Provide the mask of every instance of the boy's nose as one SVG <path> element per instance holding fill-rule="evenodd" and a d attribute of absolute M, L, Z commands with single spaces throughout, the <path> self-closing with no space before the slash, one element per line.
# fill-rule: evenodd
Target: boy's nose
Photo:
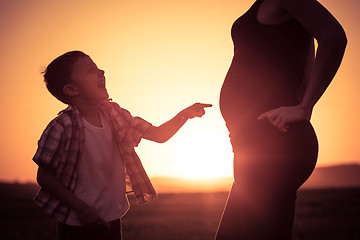
<path fill-rule="evenodd" d="M 100 75 L 104 75 L 105 73 L 105 71 L 101 69 L 99 69 L 99 73 Z"/>

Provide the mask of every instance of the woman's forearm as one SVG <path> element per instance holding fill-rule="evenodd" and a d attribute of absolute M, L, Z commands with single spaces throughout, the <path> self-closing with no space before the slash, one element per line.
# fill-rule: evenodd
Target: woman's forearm
<path fill-rule="evenodd" d="M 323 94 L 331 82 L 335 75 L 339 67 L 343 57 L 347 42 L 345 35 L 342 37 L 340 37 L 332 41 L 320 42 L 319 43 L 314 64 L 310 78 L 304 95 L 300 105 L 307 113 L 311 113 L 313 107 Z"/>

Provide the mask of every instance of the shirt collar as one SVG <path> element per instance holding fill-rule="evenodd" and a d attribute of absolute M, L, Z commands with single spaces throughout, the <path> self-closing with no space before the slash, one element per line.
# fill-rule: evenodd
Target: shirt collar
<path fill-rule="evenodd" d="M 80 116 L 80 112 L 76 106 L 74 105 L 69 104 L 68 107 L 59 112 L 58 115 L 62 115 L 60 114 L 67 112 L 73 112 L 71 113 L 76 117 Z M 107 110 L 111 109 L 111 107 L 109 103 L 113 100 L 112 99 L 108 99 L 106 100 L 105 100 L 99 104 L 99 108 L 102 110 Z"/>
<path fill-rule="evenodd" d="M 65 109 L 59 112 L 58 115 L 60 115 L 66 112 L 72 112 L 74 116 L 79 116 L 80 114 L 79 110 L 75 107 L 77 106 L 71 105 L 67 105 L 69 106 Z"/>

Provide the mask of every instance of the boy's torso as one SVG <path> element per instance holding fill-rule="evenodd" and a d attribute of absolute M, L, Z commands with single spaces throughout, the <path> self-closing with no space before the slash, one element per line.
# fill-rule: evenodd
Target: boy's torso
<path fill-rule="evenodd" d="M 82 154 L 85 142 L 83 121 L 79 112 L 75 107 L 70 106 L 58 114 L 60 115 L 52 120 L 44 131 L 38 143 L 38 148 L 33 158 L 34 162 L 39 165 L 44 164 L 52 168 L 56 177 L 65 188 L 73 194 L 77 185 L 77 174 L 78 162 Z M 102 112 L 110 123 L 113 134 L 113 140 L 117 145 L 120 150 L 121 159 L 126 167 L 126 192 L 134 192 L 136 198 L 139 203 L 143 203 L 153 198 L 156 198 L 156 193 L 134 149 L 140 141 L 142 134 L 151 124 L 140 118 L 134 117 L 126 110 L 121 108 L 118 104 L 109 102 L 100 106 Z M 40 190 L 33 200 L 50 215 L 54 216 L 59 222 L 65 223 L 70 211 L 69 207 L 61 202 L 43 189 Z"/>
<path fill-rule="evenodd" d="M 129 207 L 126 195 L 125 176 L 123 162 L 118 148 L 114 140 L 109 121 L 101 113 L 102 127 L 95 127 L 83 118 L 85 141 L 83 151 L 78 164 L 78 180 L 74 195 L 85 201 L 89 205 L 95 208 L 101 218 L 109 222 L 120 217 L 125 214 Z M 70 225 L 80 226 L 82 224 L 75 212 L 71 211 L 66 223 Z"/>

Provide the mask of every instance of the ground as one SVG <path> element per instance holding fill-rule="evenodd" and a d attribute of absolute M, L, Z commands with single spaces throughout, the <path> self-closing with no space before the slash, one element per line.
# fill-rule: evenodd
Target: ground
<path fill-rule="evenodd" d="M 155 240 L 212 240 L 214 236 L 227 196 L 227 192 L 209 193 L 159 194 L 159 198 L 144 205 L 137 205 L 134 198 L 130 195 L 131 209 L 123 219 L 123 230 L 124 240 L 136 240 L 140 239 Z M 360 240 L 360 189 L 326 189 L 322 190 L 299 190 L 294 229 L 294 240 Z M 31 199 L 37 189 L 36 185 L 30 184 L 26 185 L 16 184 L 0 184 L 0 240 L 26 239 L 49 240 L 56 240 L 56 222 L 44 214 L 41 209 L 34 204 Z"/>

